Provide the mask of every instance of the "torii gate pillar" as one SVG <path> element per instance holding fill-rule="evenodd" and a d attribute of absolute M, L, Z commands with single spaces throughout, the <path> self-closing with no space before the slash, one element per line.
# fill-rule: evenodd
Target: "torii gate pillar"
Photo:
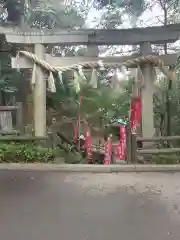
<path fill-rule="evenodd" d="M 35 136 L 45 136 L 46 134 L 46 81 L 45 81 L 43 69 L 38 66 L 36 68 L 36 81 L 33 93 L 33 106 L 34 126 Z M 34 49 L 35 53 L 39 59 L 45 59 L 45 48 L 43 44 L 35 44 L 35 48 Z"/>
<path fill-rule="evenodd" d="M 154 123 L 153 102 L 153 96 L 155 89 L 155 72 L 154 67 L 148 64 L 146 66 L 145 64 L 142 68 L 141 67 L 144 78 L 144 81 L 143 86 L 141 91 L 142 107 L 142 137 L 151 137 L 155 134 Z M 146 56 L 152 53 L 151 44 L 149 43 L 144 43 L 140 46 L 141 54 L 142 56 Z"/>

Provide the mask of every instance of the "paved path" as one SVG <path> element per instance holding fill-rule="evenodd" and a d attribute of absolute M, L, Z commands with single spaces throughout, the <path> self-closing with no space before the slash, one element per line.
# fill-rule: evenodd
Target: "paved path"
<path fill-rule="evenodd" d="M 174 240 L 178 240 L 180 235 L 180 173 L 130 173 L 108 174 L 82 173 L 42 172 L 35 171 L 1 170 L 0 173 L 0 234 L 2 240 L 109 240 L 165 240 L 169 239 Z"/>

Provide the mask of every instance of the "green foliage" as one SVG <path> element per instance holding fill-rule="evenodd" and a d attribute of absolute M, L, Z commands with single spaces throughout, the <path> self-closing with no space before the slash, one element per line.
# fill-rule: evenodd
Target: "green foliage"
<path fill-rule="evenodd" d="M 47 100 L 47 106 L 55 109 L 61 116 L 65 116 L 72 119 L 76 119 L 78 110 L 78 105 L 79 97 L 82 96 L 83 98 L 81 109 L 81 118 L 87 121 L 91 125 L 98 128 L 100 124 L 101 127 L 107 123 L 113 118 L 120 118 L 129 117 L 129 111 L 131 98 L 132 86 L 132 81 L 130 80 L 128 81 L 122 81 L 119 88 L 113 88 L 106 86 L 102 83 L 100 83 L 98 88 L 92 88 L 87 82 L 81 83 L 80 92 L 77 94 L 74 89 L 71 85 L 61 85 L 57 86 L 57 92 L 53 94 L 48 93 Z M 64 79 L 64 83 L 67 84 L 68 80 Z"/>
<path fill-rule="evenodd" d="M 110 29 L 115 28 L 118 26 L 120 26 L 122 23 L 122 14 L 123 16 L 121 9 L 113 6 L 107 6 L 105 11 L 102 13 L 101 18 L 99 24 L 95 27 L 102 27 L 106 29 Z M 94 22 L 98 20 L 95 17 Z"/>
<path fill-rule="evenodd" d="M 7 21 L 11 22 L 16 25 L 17 24 L 19 24 L 21 20 L 21 16 L 23 12 L 23 6 L 24 2 L 23 1 L 15 0 L 8 0 L 4 1 L 1 1 L 2 3 L 1 7 L 0 5 L 1 10 L 0 21 L 2 23 Z M 7 8 L 7 13 L 6 11 Z"/>
<path fill-rule="evenodd" d="M 55 156 L 53 150 L 34 145 L 34 144 L 24 144 L 12 142 L 10 143 L 1 143 L 0 146 L 0 163 L 6 162 L 7 163 L 13 162 L 14 163 L 34 163 L 38 162 L 45 163 L 53 162 Z"/>
<path fill-rule="evenodd" d="M 10 53 L 6 51 L 2 51 L 1 53 L 0 51 L 0 91 L 7 92 L 18 92 L 21 88 L 23 79 L 21 78 L 23 77 L 22 74 L 14 69 L 11 68 L 11 53 Z M 1 44 L 3 50 L 11 50 L 11 45 L 6 42 L 5 36 L 1 36 L 0 40 L 0 44 Z M 2 104 L 1 99 L 0 102 L 0 104 Z"/>
<path fill-rule="evenodd" d="M 96 89 L 91 88 L 89 85 L 84 85 L 81 89 L 79 95 L 83 96 L 83 101 L 81 109 L 81 113 L 84 118 L 93 123 L 98 122 L 99 122 L 99 119 L 103 119 L 105 121 L 104 123 L 110 119 L 111 118 L 119 118 L 128 117 L 129 113 L 129 109 L 131 97 L 132 82 L 130 81 L 122 81 L 121 85 L 121 89 L 119 89 L 119 96 L 115 97 L 114 90 L 114 89 L 101 85 L 100 88 Z"/>
<path fill-rule="evenodd" d="M 155 120 L 155 124 L 156 128 L 160 128 L 161 132 L 161 135 L 166 135 L 166 127 L 167 123 L 166 114 L 166 110 L 167 92 L 169 97 L 168 100 L 170 104 L 171 127 L 171 134 L 174 135 L 180 135 L 180 104 L 179 106 L 180 100 L 180 77 L 179 70 L 178 70 L 177 71 L 176 80 L 172 85 L 172 90 L 168 90 L 167 81 L 168 80 L 161 80 L 161 82 L 157 88 L 157 90 L 154 96 L 154 106 Z M 179 141 L 173 141 L 172 145 L 176 147 L 178 143 L 179 145 Z M 178 68 L 178 66 L 177 65 L 177 70 Z"/>
<path fill-rule="evenodd" d="M 151 157 L 151 163 L 158 164 L 180 164 L 180 155 L 178 154 L 174 154 L 170 153 L 168 154 L 152 154 Z"/>
<path fill-rule="evenodd" d="M 57 28 L 69 28 L 80 27 L 84 24 L 84 20 L 81 12 L 71 6 L 66 7 L 59 4 L 58 7 L 54 6 L 47 1 L 37 1 L 33 5 L 30 0 L 25 2 L 22 0 L 21 1 L 15 0 L 7 0 L 6 3 L 0 6 L 0 22 L 4 24 L 7 22 L 17 25 L 21 24 L 22 26 L 27 27 L 28 26 L 42 29 L 43 28 L 50 28 L 48 29 Z M 7 12 L 5 11 L 7 7 Z"/>
<path fill-rule="evenodd" d="M 50 28 L 48 29 L 55 28 L 59 28 L 64 29 L 71 28 L 71 29 L 75 27 L 82 26 L 83 23 L 84 25 L 84 21 L 82 16 L 76 9 L 69 7 L 65 7 L 57 9 L 56 9 L 52 6 L 47 5 L 43 8 L 34 9 L 30 7 L 26 10 L 25 18 L 26 18 L 27 23 L 30 27 L 43 28 Z"/>
<path fill-rule="evenodd" d="M 132 26 L 136 26 L 136 23 L 141 14 L 147 9 L 148 5 L 146 1 L 144 0 L 110 0 L 112 1 L 106 0 L 95 0 L 94 2 L 98 9 L 106 8 L 105 9 L 107 10 L 103 12 L 100 22 L 99 26 L 100 25 L 106 28 L 115 28 L 121 25 L 122 23 L 122 18 L 124 14 L 129 15 Z"/>

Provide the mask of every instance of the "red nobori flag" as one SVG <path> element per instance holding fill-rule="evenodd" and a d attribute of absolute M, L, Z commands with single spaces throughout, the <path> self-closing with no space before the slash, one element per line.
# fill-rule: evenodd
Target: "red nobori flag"
<path fill-rule="evenodd" d="M 135 133 L 137 128 L 138 128 L 140 124 L 142 111 L 142 107 L 141 98 L 138 96 L 137 96 L 132 99 L 131 108 L 130 120 L 131 128 L 131 132 L 134 133 Z"/>
<path fill-rule="evenodd" d="M 92 163 L 92 153 L 91 138 L 89 129 L 87 129 L 86 134 L 86 149 L 88 161 L 88 163 Z"/>
<path fill-rule="evenodd" d="M 116 156 L 117 160 L 121 160 L 121 150 L 120 143 L 119 143 L 117 144 L 116 144 L 115 148 L 116 152 Z"/>
<path fill-rule="evenodd" d="M 110 136 L 107 140 L 106 144 L 105 145 L 105 150 L 104 161 L 104 165 L 109 165 L 111 162 L 113 147 L 111 141 L 111 140 Z"/>
<path fill-rule="evenodd" d="M 120 127 L 120 140 L 119 144 L 116 145 L 116 155 L 118 160 L 125 160 L 126 152 L 126 127 L 122 125 Z"/>

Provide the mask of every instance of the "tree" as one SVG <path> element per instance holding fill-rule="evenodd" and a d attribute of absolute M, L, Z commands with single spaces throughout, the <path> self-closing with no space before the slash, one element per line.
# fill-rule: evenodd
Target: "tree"
<path fill-rule="evenodd" d="M 129 81 L 122 81 L 120 85 L 113 88 L 106 86 L 100 78 L 98 78 L 99 83 L 99 87 L 96 89 L 92 88 L 88 83 L 81 83 L 81 87 L 79 92 L 76 94 L 72 88 L 71 96 L 78 102 L 81 95 L 83 98 L 83 102 L 81 108 L 81 118 L 86 120 L 89 124 L 95 128 L 98 127 L 100 130 L 100 126 L 102 129 L 104 125 L 109 122 L 110 119 L 117 118 L 121 118 L 128 117 L 129 111 L 130 102 L 132 90 L 132 84 L 131 80 Z M 78 104 L 74 104 L 74 111 L 72 107 L 73 105 L 71 103 L 69 111 L 69 116 L 76 117 L 78 109 Z M 65 105 L 66 114 L 69 106 Z"/>
<path fill-rule="evenodd" d="M 123 23 L 122 18 L 124 14 L 128 14 L 130 21 L 130 23 L 132 27 L 136 27 L 137 21 L 138 19 L 148 6 L 147 2 L 144 0 L 116 0 L 112 1 L 102 0 L 95 0 L 94 3 L 95 7 L 99 9 L 106 9 L 102 15 L 101 19 L 100 21 L 103 26 L 108 26 L 108 28 L 112 28 L 120 26 Z M 110 22 L 110 26 L 108 25 Z"/>
<path fill-rule="evenodd" d="M 30 6 L 26 11 L 25 17 L 27 22 L 30 27 L 41 28 L 46 28 L 53 29 L 51 28 L 71 29 L 75 27 L 80 27 L 84 24 L 84 20 L 82 15 L 72 7 L 61 6 L 59 9 L 55 9 L 52 5 L 48 5 L 43 8 L 38 8 L 34 9 Z"/>
<path fill-rule="evenodd" d="M 8 22 L 14 25 L 22 25 L 26 24 L 25 27 L 30 26 L 28 27 L 45 28 L 52 28 L 56 27 L 65 28 L 81 27 L 84 23 L 82 14 L 74 8 L 70 6 L 63 6 L 59 4 L 57 9 L 53 5 L 46 1 L 42 1 L 38 0 L 34 1 L 28 1 L 27 4 L 24 4 L 24 0 L 6 0 L 1 6 L 0 20 L 5 23 Z"/>
<path fill-rule="evenodd" d="M 158 0 L 154 1 L 154 4 L 158 4 L 159 7 L 162 12 L 162 16 L 158 17 L 158 21 L 165 26 L 166 26 L 170 23 L 172 23 L 172 17 L 176 12 L 176 15 L 178 11 L 178 14 L 180 10 L 179 6 L 180 2 L 179 0 Z M 164 104 L 166 105 L 164 113 L 165 114 L 160 116 L 163 118 L 162 124 L 164 121 L 164 125 L 166 129 L 165 134 L 169 136 L 170 134 L 171 136 L 172 132 L 171 125 L 172 127 L 171 118 L 172 120 L 171 111 L 172 108 L 171 103 L 171 98 L 170 100 L 172 89 L 172 80 L 171 82 L 168 78 L 165 90 L 166 94 L 166 100 Z M 171 49 L 172 45 L 170 44 L 164 43 L 162 47 L 163 47 L 163 51 L 166 55 L 168 53 L 168 49 Z M 173 20 L 175 20 L 174 17 Z"/>

